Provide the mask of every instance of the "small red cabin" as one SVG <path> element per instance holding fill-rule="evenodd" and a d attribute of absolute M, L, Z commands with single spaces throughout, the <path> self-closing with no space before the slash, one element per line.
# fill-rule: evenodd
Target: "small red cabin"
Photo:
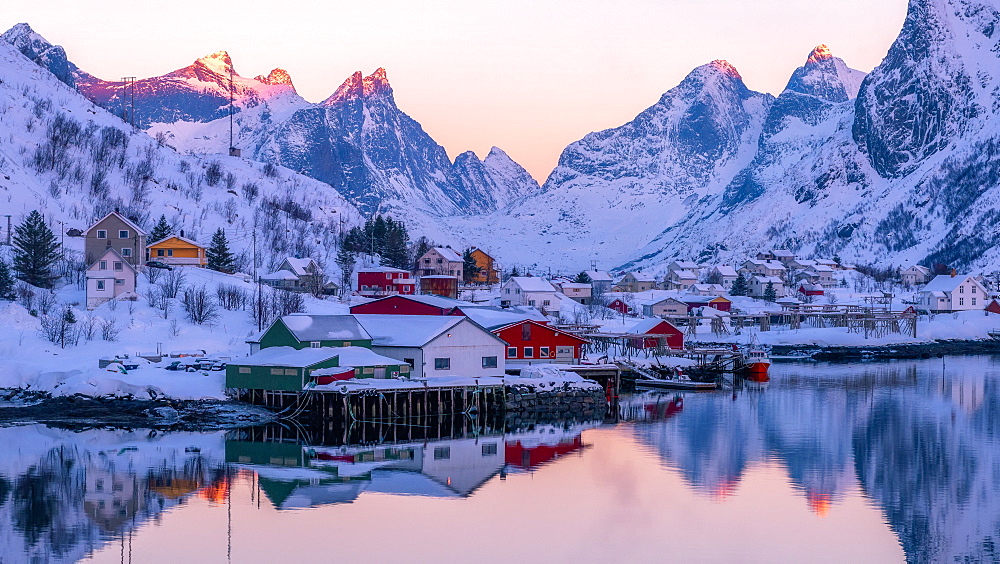
<path fill-rule="evenodd" d="M 501 327 L 491 328 L 491 332 L 507 343 L 506 362 L 578 364 L 583 355 L 582 346 L 590 341 L 567 332 L 562 331 L 533 320 L 524 320 Z"/>
<path fill-rule="evenodd" d="M 623 315 L 627 315 L 633 313 L 632 309 L 621 299 L 619 298 L 610 302 L 607 307 Z"/>
<path fill-rule="evenodd" d="M 409 295 L 415 294 L 416 288 L 415 281 L 407 271 L 400 269 L 388 267 L 377 267 L 364 269 L 358 271 L 357 291 L 359 295 L 370 297 L 380 297 L 398 294 Z"/>
<path fill-rule="evenodd" d="M 814 284 L 802 283 L 798 289 L 798 293 L 799 293 L 805 296 L 821 296 L 826 293 L 822 285 Z"/>
<path fill-rule="evenodd" d="M 630 343 L 637 348 L 645 349 L 656 348 L 664 346 L 677 350 L 684 348 L 684 337 L 683 332 L 664 319 L 644 319 L 628 331 L 628 335 L 636 337 L 630 339 Z"/>
<path fill-rule="evenodd" d="M 687 306 L 689 312 L 697 308 L 704 307 L 711 307 L 719 311 L 728 312 L 731 310 L 732 302 L 724 297 L 713 297 L 709 296 L 701 297 L 688 296 L 681 299 Z"/>
<path fill-rule="evenodd" d="M 991 313 L 1000 314 L 1000 304 L 994 299 L 986 306 L 985 310 Z"/>

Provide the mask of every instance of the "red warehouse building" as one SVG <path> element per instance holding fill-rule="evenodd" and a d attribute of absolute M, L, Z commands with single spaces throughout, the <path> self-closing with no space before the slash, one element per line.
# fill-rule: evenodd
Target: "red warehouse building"
<path fill-rule="evenodd" d="M 363 304 L 352 306 L 350 310 L 351 314 L 411 315 L 463 315 L 459 307 L 473 305 L 468 302 L 451 299 L 435 295 L 392 295 Z"/>
<path fill-rule="evenodd" d="M 407 270 L 388 267 L 373 267 L 359 270 L 357 274 L 357 291 L 359 295 L 370 297 L 378 297 L 398 294 L 409 295 L 415 294 L 416 288 L 415 281 Z"/>
<path fill-rule="evenodd" d="M 632 345 L 638 348 L 645 349 L 657 348 L 664 346 L 678 350 L 684 348 L 684 337 L 683 332 L 665 320 L 652 318 L 643 320 L 627 331 Z"/>
<path fill-rule="evenodd" d="M 568 364 L 578 364 L 583 355 L 582 347 L 590 341 L 574 335 L 554 328 L 533 320 L 527 319 L 510 324 L 489 328 L 491 332 L 507 343 L 506 363 L 547 364 L 551 363 Z"/>

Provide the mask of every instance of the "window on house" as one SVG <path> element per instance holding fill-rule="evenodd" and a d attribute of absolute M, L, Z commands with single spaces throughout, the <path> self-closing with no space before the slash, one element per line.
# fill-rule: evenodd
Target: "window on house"
<path fill-rule="evenodd" d="M 298 375 L 298 370 L 293 368 L 291 369 L 285 369 L 283 373 L 287 376 L 294 376 Z"/>
<path fill-rule="evenodd" d="M 507 350 L 507 358 L 516 358 L 517 356 L 517 347 L 508 347 Z"/>
<path fill-rule="evenodd" d="M 971 291 L 973 294 L 977 293 L 977 288 L 976 286 L 972 286 Z"/>
<path fill-rule="evenodd" d="M 430 264 L 430 262 L 431 262 L 429 258 L 425 258 L 424 260 L 423 258 L 424 264 Z"/>
<path fill-rule="evenodd" d="M 108 269 L 107 268 L 107 261 L 102 260 L 102 261 L 99 262 L 99 269 L 104 270 Z"/>
<path fill-rule="evenodd" d="M 284 375 L 284 369 L 280 368 L 273 368 L 271 369 L 270 370 L 270 374 L 273 375 Z"/>
<path fill-rule="evenodd" d="M 415 366 L 415 359 L 411 358 L 405 358 L 402 361 L 410 366 Z"/>
<path fill-rule="evenodd" d="M 124 285 L 125 281 L 124 279 L 116 279 L 115 282 L 116 285 Z"/>
<path fill-rule="evenodd" d="M 97 233 L 97 238 L 100 239 L 107 239 L 107 231 L 105 230 L 98 230 Z"/>
<path fill-rule="evenodd" d="M 386 279 L 389 280 L 393 279 L 392 278 L 391 274 L 389 273 L 386 274 Z"/>
<path fill-rule="evenodd" d="M 435 370 L 450 370 L 450 358 L 435 358 Z"/>
<path fill-rule="evenodd" d="M 163 257 L 164 255 L 164 250 L 162 249 L 157 249 L 156 252 L 156 256 L 159 257 Z"/>
<path fill-rule="evenodd" d="M 313 348 L 320 348 L 321 346 L 321 342 L 319 341 L 314 341 L 310 342 L 310 347 Z"/>
<path fill-rule="evenodd" d="M 498 453 L 498 447 L 497 443 L 484 443 L 482 446 L 482 456 L 496 456 Z"/>
<path fill-rule="evenodd" d="M 532 347 L 524 347 L 524 358 L 533 358 L 534 356 L 534 348 Z"/>
<path fill-rule="evenodd" d="M 168 258 L 169 257 L 173 257 L 173 249 L 168 249 L 166 250 Z"/>
<path fill-rule="evenodd" d="M 971 300 L 971 304 L 972 306 L 976 306 L 977 304 L 977 298 L 973 297 Z"/>
<path fill-rule="evenodd" d="M 410 372 L 410 365 L 406 364 L 399 366 L 401 374 L 409 374 Z"/>
<path fill-rule="evenodd" d="M 551 304 L 550 300 L 543 300 L 543 306 L 547 306 L 551 305 Z"/>
<path fill-rule="evenodd" d="M 113 268 L 115 271 L 119 271 L 123 270 L 123 263 L 119 261 L 115 261 L 113 264 Z"/>
<path fill-rule="evenodd" d="M 446 460 L 450 459 L 450 447 L 434 447 L 434 460 Z"/>
<path fill-rule="evenodd" d="M 128 239 L 129 237 L 129 231 L 127 230 L 120 230 L 118 236 L 121 239 Z"/>
<path fill-rule="evenodd" d="M 495 356 L 488 356 L 486 357 L 482 357 L 482 368 L 486 369 L 491 368 L 498 368 L 498 358 Z"/>
<path fill-rule="evenodd" d="M 959 289 L 959 293 L 964 293 L 965 288 L 964 286 L 960 286 Z"/>
<path fill-rule="evenodd" d="M 964 297 L 960 297 L 959 300 L 959 305 L 962 306 L 964 305 Z"/>
<path fill-rule="evenodd" d="M 539 350 L 539 358 L 546 358 L 550 356 L 550 348 L 548 347 L 540 347 Z"/>
<path fill-rule="evenodd" d="M 131 253 L 132 249 L 127 247 L 121 249 L 121 255 L 126 258 L 131 257 Z"/>
<path fill-rule="evenodd" d="M 105 281 L 103 280 L 98 280 L 97 283 L 97 290 L 105 290 Z"/>
<path fill-rule="evenodd" d="M 251 367 L 247 366 L 243 366 L 239 367 L 239 373 L 242 374 L 250 374 L 251 372 Z"/>
<path fill-rule="evenodd" d="M 437 264 L 442 264 L 443 260 L 439 258 L 439 259 L 436 260 Z"/>

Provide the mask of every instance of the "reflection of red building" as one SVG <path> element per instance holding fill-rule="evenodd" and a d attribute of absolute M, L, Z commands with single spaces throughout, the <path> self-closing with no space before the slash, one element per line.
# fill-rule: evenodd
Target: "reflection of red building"
<path fill-rule="evenodd" d="M 675 416 L 683 410 L 683 397 L 677 396 L 672 401 L 665 403 L 657 403 L 647 404 L 643 406 L 650 419 L 654 421 L 665 420 Z"/>
<path fill-rule="evenodd" d="M 509 465 L 515 466 L 525 469 L 533 468 L 551 461 L 559 457 L 583 449 L 582 435 L 578 435 L 571 439 L 565 439 L 554 445 L 541 444 L 534 446 L 526 446 L 520 441 L 505 443 L 505 462 Z"/>
<path fill-rule="evenodd" d="M 223 475 L 216 479 L 209 485 L 202 489 L 198 493 L 199 497 L 207 500 L 211 503 L 217 505 L 225 502 L 230 492 L 231 484 L 231 478 L 227 475 Z"/>

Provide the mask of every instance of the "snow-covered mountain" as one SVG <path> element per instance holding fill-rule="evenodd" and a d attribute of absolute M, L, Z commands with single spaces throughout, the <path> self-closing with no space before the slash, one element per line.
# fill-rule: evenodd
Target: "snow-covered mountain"
<path fill-rule="evenodd" d="M 40 209 L 53 229 L 83 228 L 115 208 L 148 230 L 162 213 L 176 230 L 183 229 L 188 237 L 205 243 L 217 228 L 223 227 L 235 252 L 244 256 L 242 267 L 246 268 L 253 234 L 257 232 L 261 268 L 267 268 L 285 255 L 311 256 L 332 266 L 336 233 L 361 221 L 358 210 L 328 185 L 286 169 L 226 156 L 184 156 L 97 106 L 7 42 L 0 42 L 0 196 L 17 224 L 30 210 Z"/>
<path fill-rule="evenodd" d="M 220 51 L 201 58 L 190 65 L 161 76 L 138 79 L 134 83 L 134 116 L 130 115 L 133 89 L 126 91 L 125 82 L 102 80 L 84 72 L 68 61 L 64 49 L 49 43 L 25 24 L 19 24 L 2 36 L 29 58 L 52 71 L 98 105 L 146 130 L 152 135 L 184 152 L 228 154 L 230 143 L 230 96 L 232 100 L 234 145 L 243 151 L 243 157 L 284 166 L 333 186 L 367 215 L 376 211 L 415 216 L 414 223 L 425 226 L 434 225 L 436 216 L 492 212 L 515 199 L 539 191 L 537 182 L 498 148 L 482 162 L 464 153 L 453 164 L 446 152 L 416 122 L 397 107 L 384 68 L 366 77 L 356 71 L 328 99 L 314 105 L 297 95 L 290 74 L 278 67 L 265 76 L 246 78 L 237 73 L 228 52 Z"/>

